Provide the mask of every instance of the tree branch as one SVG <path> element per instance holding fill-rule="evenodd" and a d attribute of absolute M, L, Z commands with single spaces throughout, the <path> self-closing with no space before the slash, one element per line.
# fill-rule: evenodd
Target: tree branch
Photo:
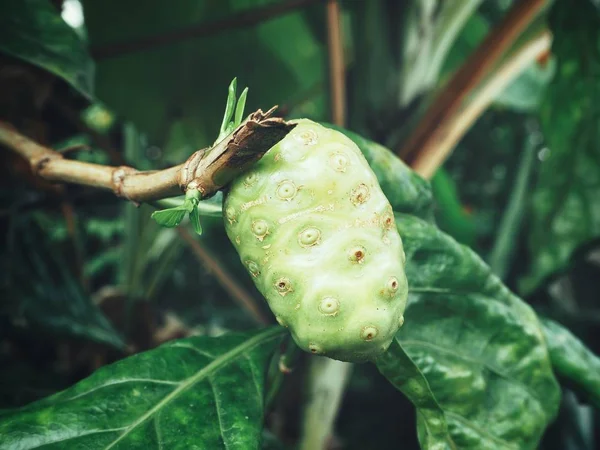
<path fill-rule="evenodd" d="M 187 229 L 179 227 L 177 230 L 180 236 L 189 246 L 197 258 L 205 267 L 217 280 L 234 301 L 251 315 L 255 322 L 264 326 L 268 325 L 272 322 L 259 306 L 258 301 L 251 295 L 247 291 L 242 285 L 237 282 L 235 278 L 217 258 L 194 236 Z"/>
<path fill-rule="evenodd" d="M 160 171 L 139 171 L 128 166 L 113 167 L 64 159 L 62 154 L 30 140 L 13 129 L 10 125 L 0 122 L 0 143 L 28 160 L 34 173 L 48 180 L 73 183 L 111 190 L 117 195 L 136 202 L 143 202 L 177 195 L 189 188 L 199 189 L 203 198 L 208 198 L 259 159 L 274 145 L 285 137 L 296 126 L 278 118 L 270 117 L 276 108 L 272 108 L 265 113 L 259 110 L 250 115 L 241 125 L 228 136 L 207 151 L 203 150 L 197 151 L 183 164 Z"/>
<path fill-rule="evenodd" d="M 340 6 L 338 0 L 328 0 L 327 5 L 327 23 L 328 51 L 330 78 L 332 122 L 339 126 L 345 126 L 345 91 L 346 87 L 345 82 L 345 72 L 343 48 L 340 11 Z"/>
<path fill-rule="evenodd" d="M 461 139 L 483 113 L 502 90 L 542 54 L 548 51 L 551 47 L 552 37 L 548 30 L 544 30 L 527 42 L 520 48 L 487 79 L 477 89 L 470 100 L 458 110 L 456 115 L 448 119 L 448 125 L 446 131 L 432 137 L 429 145 L 430 151 L 417 154 L 411 165 L 414 170 L 426 179 L 430 179 L 444 162 Z"/>
<path fill-rule="evenodd" d="M 285 3 L 276 3 L 230 15 L 225 18 L 157 35 L 139 38 L 131 41 L 105 45 L 91 49 L 92 56 L 97 60 L 120 56 L 125 54 L 137 52 L 175 43 L 189 39 L 202 37 L 231 29 L 254 25 L 266 20 L 274 18 L 323 0 L 291 0 Z"/>
<path fill-rule="evenodd" d="M 397 152 L 401 158 L 414 167 L 419 164 L 416 160 L 423 161 L 431 158 L 436 151 L 435 145 L 448 133 L 452 122 L 467 95 L 480 83 L 505 52 L 545 6 L 547 0 L 525 0 L 515 3 L 504 19 L 487 37 L 484 41 L 455 74 L 429 108 L 416 129 L 406 142 Z"/>

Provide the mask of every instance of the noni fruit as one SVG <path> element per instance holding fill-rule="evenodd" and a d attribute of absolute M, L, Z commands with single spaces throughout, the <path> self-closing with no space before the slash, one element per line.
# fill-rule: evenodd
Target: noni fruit
<path fill-rule="evenodd" d="M 308 119 L 292 121 L 298 124 L 283 140 L 269 150 L 259 162 L 231 183 L 224 197 L 224 218 L 227 234 L 259 290 L 265 297 L 278 322 L 289 329 L 296 344 L 306 351 L 344 361 L 357 362 L 369 360 L 386 350 L 403 321 L 408 289 L 404 268 L 404 253 L 391 206 L 381 189 L 375 175 L 357 146 L 341 132 L 326 128 Z"/>

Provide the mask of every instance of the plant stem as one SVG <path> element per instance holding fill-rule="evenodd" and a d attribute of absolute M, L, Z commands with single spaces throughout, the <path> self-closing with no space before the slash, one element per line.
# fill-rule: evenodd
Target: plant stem
<path fill-rule="evenodd" d="M 510 195 L 510 199 L 502 218 L 494 245 L 489 258 L 489 264 L 493 272 L 501 279 L 505 278 L 509 269 L 512 256 L 514 252 L 520 226 L 524 214 L 530 178 L 534 164 L 536 152 L 536 147 L 535 143 L 528 139 L 524 146 L 519 165 L 519 169 L 516 178 L 513 189 Z"/>
<path fill-rule="evenodd" d="M 345 96 L 346 83 L 345 82 L 345 71 L 342 33 L 341 24 L 340 6 L 338 0 L 327 0 L 327 25 L 328 47 L 331 99 L 331 110 L 333 123 L 340 126 L 344 126 L 346 113 Z"/>
<path fill-rule="evenodd" d="M 177 231 L 182 239 L 187 243 L 192 250 L 194 254 L 213 275 L 234 301 L 249 313 L 258 324 L 265 325 L 269 325 L 271 321 L 258 305 L 258 301 L 247 292 L 236 280 L 219 260 L 213 255 L 185 228 L 177 227 Z"/>
<path fill-rule="evenodd" d="M 539 56 L 550 49 L 552 39 L 549 30 L 543 30 L 520 48 L 472 93 L 472 98 L 453 117 L 448 118 L 445 133 L 432 138 L 429 143 L 431 150 L 427 155 L 422 151 L 412 163 L 413 169 L 422 176 L 430 179 L 436 171 L 445 161 L 460 140 L 500 93 Z"/>
<path fill-rule="evenodd" d="M 546 0 L 525 0 L 515 3 L 502 22 L 495 28 L 455 74 L 428 109 L 414 132 L 403 146 L 396 152 L 419 173 L 429 176 L 435 171 L 431 167 L 439 167 L 447 154 L 452 145 L 446 145 L 445 155 L 437 149 L 439 144 L 447 139 L 446 137 L 452 130 L 460 111 L 463 100 L 474 90 L 508 49 L 512 46 L 519 36 L 535 18 L 546 4 Z M 457 141 L 456 135 L 451 139 Z"/>
<path fill-rule="evenodd" d="M 73 183 L 111 190 L 117 195 L 136 202 L 143 202 L 161 198 L 175 196 L 186 190 L 188 185 L 194 182 L 194 187 L 202 192 L 204 198 L 209 197 L 263 156 L 270 148 L 286 136 L 296 126 L 278 118 L 270 117 L 275 107 L 265 113 L 259 110 L 252 114 L 232 133 L 207 152 L 200 151 L 195 153 L 183 164 L 159 171 L 139 171 L 127 166 L 113 167 L 64 159 L 62 154 L 33 141 L 14 130 L 12 126 L 0 122 L 0 144 L 29 160 L 34 173 L 48 180 Z"/>
<path fill-rule="evenodd" d="M 309 361 L 309 371 L 307 381 L 306 403 L 304 411 L 302 436 L 298 448 L 302 450 L 324 450 L 330 437 L 341 401 L 343 393 L 351 375 L 352 364 L 323 357 L 311 357 Z"/>

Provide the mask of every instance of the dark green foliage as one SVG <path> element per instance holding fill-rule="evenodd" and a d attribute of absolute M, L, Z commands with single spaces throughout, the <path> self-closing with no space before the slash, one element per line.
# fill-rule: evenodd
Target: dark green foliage
<path fill-rule="evenodd" d="M 406 246 L 409 301 L 406 313 L 406 323 L 396 336 L 399 342 L 424 375 L 446 416 L 452 437 L 459 449 L 506 448 L 535 449 L 543 432 L 556 415 L 560 393 L 552 368 L 539 321 L 531 308 L 507 289 L 478 256 L 431 225 L 409 215 L 397 215 L 397 224 Z"/>
<path fill-rule="evenodd" d="M 548 151 L 540 172 L 539 179 L 533 195 L 529 243 L 533 259 L 529 272 L 522 285 L 524 291 L 529 292 L 538 287 L 543 279 L 554 273 L 565 269 L 574 250 L 591 239 L 600 235 L 600 129 L 600 20 L 600 16 L 589 1 L 576 1 L 576 6 L 564 1 L 556 1 L 550 15 L 550 24 L 554 33 L 554 42 L 552 50 L 557 60 L 557 68 L 555 76 L 547 90 L 540 112 L 540 119 Z"/>
<path fill-rule="evenodd" d="M 428 449 L 432 448 L 439 449 L 455 449 L 456 447 L 449 433 L 445 415 L 430 388 L 428 381 L 403 348 L 401 343 L 396 339 L 392 344 L 387 352 L 376 360 L 376 364 L 381 373 L 414 404 L 417 411 L 417 421 L 420 441 L 422 448 Z"/>
<path fill-rule="evenodd" d="M 278 327 L 253 334 L 232 334 L 217 338 L 197 337 L 166 344 L 154 350 L 137 355 L 99 370 L 90 377 L 63 392 L 2 415 L 0 423 L 0 449 L 30 449 L 40 447 L 68 449 L 93 448 L 124 448 L 257 449 L 262 421 L 264 379 L 269 358 L 284 331 Z"/>
<path fill-rule="evenodd" d="M 60 16 L 59 10 L 47 0 L 3 0 L 0 4 L 0 53 L 14 57 L 41 68 L 66 81 L 81 94 L 87 98 L 91 98 L 94 88 L 94 64 L 87 51 L 86 47 L 74 30 L 65 23 Z"/>
<path fill-rule="evenodd" d="M 600 359 L 595 355 L 573 334 L 556 322 L 546 319 L 542 321 L 544 334 L 549 350 L 553 366 L 558 377 L 565 381 L 569 386 L 577 391 L 585 402 L 600 408 Z"/>
<path fill-rule="evenodd" d="M 5 268 L 9 288 L 4 292 L 0 312 L 10 317 L 11 321 L 21 324 L 31 330 L 38 327 L 53 332 L 74 337 L 82 337 L 123 349 L 125 344 L 112 325 L 94 303 L 72 271 L 64 257 L 65 248 L 52 243 L 38 222 L 33 219 L 16 219 L 13 238 L 1 244 L 6 247 L 2 256 L 5 262 L 10 261 L 10 266 Z"/>

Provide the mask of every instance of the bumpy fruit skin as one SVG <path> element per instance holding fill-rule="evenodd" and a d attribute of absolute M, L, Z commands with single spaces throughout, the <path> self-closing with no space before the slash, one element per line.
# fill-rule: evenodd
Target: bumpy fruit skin
<path fill-rule="evenodd" d="M 403 321 L 408 289 L 404 268 L 405 258 L 401 238 L 397 230 L 392 209 L 369 165 L 356 145 L 341 133 L 302 118 L 290 134 L 267 152 L 255 166 L 232 182 L 224 198 L 224 217 L 227 234 L 259 290 L 264 296 L 280 324 L 289 328 L 297 345 L 306 351 L 344 361 L 359 362 L 370 360 L 386 350 Z"/>

